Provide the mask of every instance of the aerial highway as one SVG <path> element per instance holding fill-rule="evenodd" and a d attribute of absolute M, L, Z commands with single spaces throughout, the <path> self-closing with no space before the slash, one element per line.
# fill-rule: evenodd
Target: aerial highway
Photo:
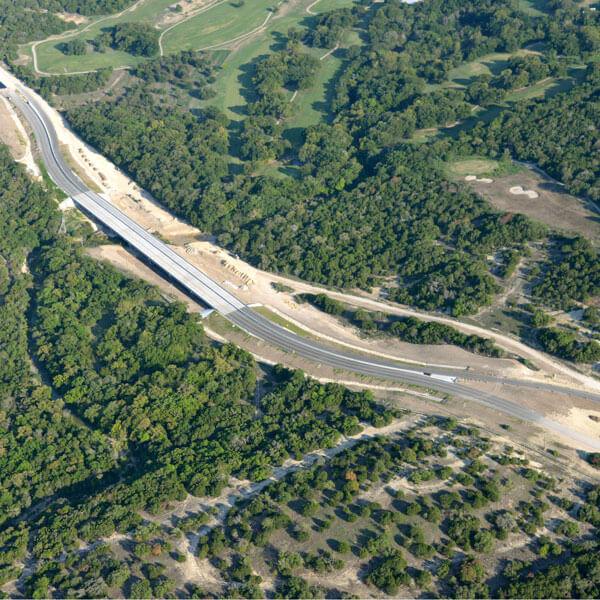
<path fill-rule="evenodd" d="M 46 110 L 31 91 L 12 79 L 1 82 L 8 86 L 1 90 L 20 111 L 30 124 L 36 138 L 44 164 L 52 180 L 86 213 L 112 231 L 196 298 L 214 309 L 236 326 L 250 334 L 295 355 L 328 366 L 375 377 L 423 386 L 456 396 L 500 411 L 518 419 L 544 427 L 600 451 L 600 440 L 587 436 L 549 419 L 541 413 L 511 401 L 471 388 L 456 381 L 457 372 L 445 370 L 427 371 L 346 352 L 300 336 L 272 322 L 247 306 L 233 294 L 159 240 L 97 193 L 91 190 L 69 167 L 61 153 L 56 132 Z M 535 387 L 554 392 L 564 392 L 600 401 L 600 395 L 546 383 L 508 379 L 461 371 L 460 378 Z"/>

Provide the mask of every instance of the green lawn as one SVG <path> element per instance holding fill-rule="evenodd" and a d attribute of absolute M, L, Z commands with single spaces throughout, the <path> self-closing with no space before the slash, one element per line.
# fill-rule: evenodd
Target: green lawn
<path fill-rule="evenodd" d="M 114 68 L 125 66 L 134 65 L 141 61 L 143 57 L 135 57 L 126 53 L 109 50 L 105 53 L 94 52 L 91 46 L 88 46 L 88 53 L 83 56 L 66 56 L 57 47 L 63 40 L 43 42 L 37 46 L 38 69 L 44 72 L 59 73 L 93 70 L 110 66 Z M 134 10 L 118 16 L 101 17 L 82 27 L 64 38 L 64 40 L 80 39 L 85 41 L 92 40 L 106 27 L 110 27 L 118 23 L 133 22 L 144 22 L 155 23 L 160 20 L 174 0 L 146 0 Z"/>
<path fill-rule="evenodd" d="M 547 10 L 547 0 L 519 0 L 519 5 L 521 9 L 528 14 L 532 16 L 546 16 L 549 14 Z"/>
<path fill-rule="evenodd" d="M 282 48 L 282 38 L 292 26 L 298 27 L 308 17 L 305 10 L 312 0 L 303 0 L 294 11 L 286 12 L 282 9 L 281 14 L 275 14 L 269 23 L 269 28 L 254 35 L 246 42 L 233 50 L 222 64 L 222 68 L 214 85 L 217 94 L 215 98 L 208 101 L 192 101 L 191 107 L 214 105 L 221 109 L 233 120 L 239 120 L 245 117 L 244 108 L 248 100 L 253 100 L 251 79 L 252 75 L 252 62 L 260 57 Z M 301 127 L 318 122 L 326 116 L 323 105 L 328 91 L 327 86 L 341 62 L 336 56 L 330 56 L 323 60 L 313 88 L 300 92 L 294 102 L 299 104 L 299 113 L 285 123 L 287 127 Z M 351 31 L 344 41 L 344 45 L 361 41 Z M 327 50 L 306 48 L 305 51 L 321 57 Z M 322 7 L 342 0 L 322 0 L 318 6 Z M 354 0 L 343 0 L 346 5 L 352 5 Z"/>
<path fill-rule="evenodd" d="M 317 74 L 315 79 L 315 83 L 312 88 L 298 92 L 294 102 L 297 107 L 298 113 L 288 122 L 288 126 L 293 127 L 307 127 L 315 124 L 323 120 L 323 117 L 328 115 L 328 111 L 329 103 L 332 91 L 330 83 L 343 62 L 333 54 L 320 61 L 320 69 Z"/>
<path fill-rule="evenodd" d="M 497 161 L 483 158 L 480 159 L 476 158 L 463 160 L 452 163 L 448 165 L 448 170 L 454 175 L 459 177 L 469 175 L 481 175 L 490 173 L 497 169 L 499 165 Z"/>
<path fill-rule="evenodd" d="M 507 67 L 509 59 L 513 56 L 524 55 L 532 52 L 525 50 L 520 50 L 513 53 L 495 53 L 484 56 L 477 60 L 463 64 L 453 69 L 449 72 L 448 81 L 444 86 L 461 87 L 467 87 L 477 76 L 489 74 L 487 75 L 497 76 Z"/>
<path fill-rule="evenodd" d="M 244 103 L 239 90 L 239 78 L 245 74 L 239 68 L 261 54 L 271 52 L 289 27 L 304 24 L 309 16 L 305 11 L 313 0 L 300 0 L 294 7 L 286 3 L 280 6 L 279 11 L 273 12 L 273 8 L 279 5 L 278 0 L 252 0 L 239 7 L 233 0 L 216 0 L 213 6 L 165 31 L 162 43 L 165 54 L 173 53 L 184 49 L 200 50 L 224 47 L 248 36 L 248 42 L 233 53 L 221 74 L 224 83 L 217 83 L 222 107 L 228 109 Z M 86 56 L 66 56 L 58 48 L 61 41 L 46 41 L 37 46 L 38 69 L 48 73 L 68 73 L 93 70 L 104 67 L 116 68 L 135 65 L 146 59 L 109 49 L 104 53 L 95 52 L 90 44 Z M 159 22 L 173 4 L 174 0 L 146 0 L 134 10 L 119 16 L 100 17 L 66 36 L 65 40 L 79 39 L 89 41 L 96 37 L 104 28 L 118 23 L 143 21 L 155 24 Z M 322 0 L 312 9 L 317 11 L 353 6 L 356 0 Z M 254 33 L 265 21 L 271 15 L 266 30 Z M 317 102 L 324 96 L 317 91 L 312 101 Z M 30 46 L 21 48 L 25 54 L 31 55 Z"/>
<path fill-rule="evenodd" d="M 317 13 L 324 12 L 338 9 L 343 8 L 349 8 L 355 4 L 354 0 L 321 0 L 311 7 L 311 13 Z"/>
<path fill-rule="evenodd" d="M 171 29 L 163 37 L 163 48 L 165 53 L 172 53 L 182 50 L 200 50 L 223 44 L 240 36 L 247 34 L 261 25 L 277 4 L 277 0 L 252 0 L 239 7 L 228 1 L 222 3 L 185 21 Z"/>
<path fill-rule="evenodd" d="M 310 333 L 291 323 L 284 318 L 263 306 L 253 308 L 253 310 L 257 312 L 271 321 L 279 325 L 288 329 L 292 332 L 302 337 L 307 338 L 314 338 Z"/>

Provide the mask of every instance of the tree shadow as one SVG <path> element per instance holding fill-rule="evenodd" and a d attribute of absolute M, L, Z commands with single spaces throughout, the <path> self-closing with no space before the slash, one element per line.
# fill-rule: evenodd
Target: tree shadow
<path fill-rule="evenodd" d="M 273 52 L 277 52 L 285 49 L 287 44 L 288 40 L 287 36 L 282 33 L 278 31 L 274 31 L 270 34 L 273 39 L 273 43 L 268 48 Z"/>
<path fill-rule="evenodd" d="M 492 75 L 496 76 L 500 74 L 504 70 L 508 67 L 508 61 L 505 59 L 493 59 L 488 61 L 482 62 L 482 64 L 486 66 L 490 71 Z"/>
<path fill-rule="evenodd" d="M 301 147 L 304 142 L 304 136 L 305 128 L 301 127 L 291 127 L 286 129 L 285 129 L 282 135 L 283 139 L 287 141 L 291 144 L 293 148 L 298 149 Z"/>
<path fill-rule="evenodd" d="M 240 72 L 237 78 L 240 94 L 246 103 L 254 102 L 260 99 L 253 82 L 253 77 L 255 76 L 257 63 L 268 57 L 265 53 L 260 55 L 255 57 L 249 62 L 244 64 L 239 67 Z M 233 111 L 239 114 L 247 114 L 245 105 L 242 112 L 239 111 L 241 110 Z M 239 109 L 241 107 L 234 107 Z"/>
<path fill-rule="evenodd" d="M 278 167 L 278 171 L 284 175 L 292 178 L 298 180 L 302 177 L 299 169 L 295 166 L 287 165 Z"/>

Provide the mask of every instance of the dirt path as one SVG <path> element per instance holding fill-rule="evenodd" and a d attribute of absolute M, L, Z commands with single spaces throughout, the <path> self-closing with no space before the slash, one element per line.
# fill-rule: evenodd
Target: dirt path
<path fill-rule="evenodd" d="M 465 333 L 494 338 L 499 347 L 531 360 L 542 370 L 536 374 L 523 368 L 518 372 L 512 371 L 511 376 L 517 375 L 530 380 L 545 380 L 544 374 L 560 375 L 569 383 L 575 382 L 590 389 L 600 389 L 600 383 L 582 374 L 505 334 L 455 320 L 442 315 L 433 315 L 392 304 L 380 299 L 369 297 L 361 291 L 356 294 L 332 291 L 309 283 L 296 281 L 277 275 L 258 270 L 219 247 L 202 232 L 170 214 L 149 194 L 139 187 L 120 170 L 75 135 L 61 116 L 38 96 L 38 100 L 46 105 L 61 142 L 69 146 L 72 156 L 79 166 L 110 198 L 111 202 L 150 231 L 157 231 L 172 242 L 175 249 L 218 281 L 227 280 L 240 281 L 235 294 L 246 303 L 259 302 L 277 310 L 287 318 L 308 329 L 325 317 L 317 310 L 303 311 L 289 294 L 277 294 L 272 287 L 274 283 L 282 283 L 291 287 L 297 293 L 326 293 L 332 297 L 371 310 L 379 310 L 401 316 L 415 316 L 423 320 L 446 323 Z M 458 361 L 447 360 L 457 366 L 475 364 L 479 357 L 465 353 L 457 348 L 442 347 L 437 350 L 447 352 L 448 358 L 461 357 Z M 357 348 L 369 350 L 369 343 L 354 336 L 343 338 L 349 343 L 355 343 Z M 414 353 L 419 347 L 409 349 L 394 357 L 398 360 L 415 360 L 407 351 Z M 436 348 L 428 346 L 427 350 L 430 361 Z M 11 74 L 3 70 L 3 76 L 9 81 L 14 80 Z M 240 278 L 241 274 L 248 279 L 248 285 Z M 338 323 L 338 332 L 342 329 Z"/>
<path fill-rule="evenodd" d="M 326 58 L 334 53 L 339 47 L 339 43 L 340 42 L 336 43 L 335 47 L 330 50 L 320 57 L 319 60 L 322 61 Z"/>
<path fill-rule="evenodd" d="M 318 450 L 304 455 L 302 460 L 287 459 L 281 467 L 274 467 L 272 476 L 260 482 L 252 482 L 231 477 L 230 484 L 219 497 L 213 498 L 188 495 L 185 500 L 178 502 L 174 508 L 157 515 L 141 512 L 144 523 L 152 522 L 167 528 L 175 527 L 181 518 L 216 508 L 217 512 L 208 523 L 196 531 L 191 532 L 172 542 L 174 550 L 186 556 L 186 561 L 175 566 L 183 574 L 185 583 L 197 583 L 206 582 L 206 565 L 200 565 L 196 555 L 200 538 L 217 525 L 223 524 L 228 512 L 239 498 L 248 498 L 259 493 L 272 482 L 279 481 L 292 472 L 312 466 L 316 461 L 329 459 L 362 441 L 381 436 L 388 436 L 406 430 L 420 420 L 420 415 L 396 420 L 388 426 L 377 428 L 365 424 L 361 432 L 353 436 L 342 436 L 337 444 L 331 448 Z M 112 543 L 131 539 L 127 534 L 113 533 L 111 536 L 98 540 L 92 544 L 82 544 L 77 552 L 82 553 L 92 549 L 102 543 Z M 26 576 L 34 572 L 37 561 L 29 559 L 26 570 L 10 589 L 18 590 Z"/>
<path fill-rule="evenodd" d="M 314 15 L 319 14 L 312 11 L 312 7 L 319 3 L 322 0 L 316 0 L 310 4 L 306 9 L 306 13 L 311 14 L 309 15 Z"/>
<path fill-rule="evenodd" d="M 164 56 L 163 46 L 162 45 L 163 37 L 170 31 L 198 15 L 210 9 L 223 4 L 229 0 L 215 0 L 201 7 L 194 11 L 190 11 L 190 13 L 183 19 L 173 24 L 165 29 L 160 35 L 158 40 L 159 50 L 159 54 L 161 57 Z"/>
<path fill-rule="evenodd" d="M 382 311 L 401 316 L 415 316 L 422 320 L 448 324 L 463 332 L 493 338 L 499 347 L 534 361 L 537 367 L 552 373 L 560 373 L 582 386 L 587 386 L 591 389 L 600 390 L 600 382 L 576 371 L 516 339 L 497 331 L 493 331 L 474 325 L 463 323 L 452 318 L 424 313 L 419 311 L 390 304 L 385 301 L 373 299 L 357 295 L 333 291 L 310 284 L 299 282 L 282 277 L 269 274 L 265 274 L 274 280 L 294 287 L 297 292 L 308 293 L 325 293 L 331 297 L 354 305 L 369 309 Z M 527 379 L 538 380 L 544 380 L 543 374 L 537 375 L 532 372 Z"/>
<path fill-rule="evenodd" d="M 218 498 L 200 498 L 189 495 L 173 509 L 164 512 L 158 516 L 142 513 L 145 520 L 154 522 L 166 527 L 172 527 L 183 517 L 208 511 L 215 506 L 218 511 L 207 524 L 195 532 L 190 533 L 177 541 L 177 550 L 187 555 L 187 563 L 199 567 L 196 557 L 199 540 L 210 529 L 223 522 L 229 509 L 233 507 L 238 498 L 247 498 L 257 494 L 272 482 L 281 480 L 291 472 L 309 467 L 319 460 L 327 460 L 362 441 L 380 436 L 387 436 L 399 433 L 414 425 L 422 417 L 414 416 L 410 418 L 399 419 L 387 426 L 379 428 L 371 426 L 365 426 L 362 432 L 353 436 L 342 436 L 337 444 L 333 448 L 319 450 L 306 454 L 302 460 L 287 459 L 282 466 L 274 468 L 272 476 L 266 480 L 253 483 L 247 480 L 230 479 L 230 484 Z"/>

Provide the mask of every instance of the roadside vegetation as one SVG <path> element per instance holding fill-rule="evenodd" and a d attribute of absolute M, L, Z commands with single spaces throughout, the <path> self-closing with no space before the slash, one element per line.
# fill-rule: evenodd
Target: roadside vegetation
<path fill-rule="evenodd" d="M 328 10 L 326 2 L 301 15 L 285 3 L 272 14 L 273 27 L 227 50 L 187 51 L 140 62 L 108 96 L 101 93 L 110 82 L 124 77 L 108 72 L 37 79 L 20 66 L 14 70 L 53 101 L 64 99 L 69 120 L 77 132 L 126 171 L 170 209 L 204 231 L 218 236 L 219 243 L 258 267 L 339 288 L 382 289 L 391 300 L 430 311 L 442 311 L 457 317 L 479 314 L 525 277 L 524 299 L 554 311 L 595 305 L 595 248 L 581 249 L 576 238 L 574 253 L 559 252 L 546 227 L 516 212 L 495 211 L 476 193 L 456 180 L 465 169 L 498 177 L 516 170 L 514 159 L 537 162 L 576 194 L 595 199 L 594 101 L 598 86 L 596 55 L 597 13 L 557 3 L 545 14 L 479 0 L 461 6 L 461 20 L 456 20 L 453 3 L 405 4 L 399 1 L 380 6 L 357 3 Z M 583 328 L 560 336 L 575 336 L 571 343 L 549 343 L 550 333 L 528 328 L 524 311 L 517 335 L 568 360 L 595 361 L 594 332 Z M 225 22 L 242 23 L 235 15 L 251 8 L 223 3 L 169 30 L 163 42 L 217 10 L 234 16 Z M 538 85 L 569 83 L 546 97 L 523 93 Z M 107 30 L 139 24 L 138 6 L 122 25 L 107 23 Z M 437 130 L 425 143 L 410 143 L 416 131 Z M 553 26 L 561 17 L 570 23 L 565 33 Z M 572 122 L 562 116 L 583 101 Z M 558 146 L 552 133 L 568 126 Z M 580 170 L 565 164 L 566 159 L 585 163 Z M 490 109 L 497 115 L 485 120 L 478 111 Z M 78 90 L 101 100 L 76 99 Z M 423 27 L 432 32 L 431 39 L 416 35 Z M 315 93 L 326 102 L 305 104 Z M 441 129 L 458 121 L 464 125 Z"/>
<path fill-rule="evenodd" d="M 83 538 L 90 543 L 116 532 L 125 533 L 141 524 L 140 510 L 159 512 L 166 502 L 185 499 L 187 492 L 199 496 L 219 496 L 232 476 L 261 482 L 290 457 L 301 459 L 305 453 L 334 446 L 342 437 L 360 434 L 365 426 L 383 427 L 401 414 L 378 405 L 370 392 L 352 392 L 337 384 L 323 385 L 280 366 L 263 372 L 248 353 L 230 344 L 209 343 L 196 316 L 187 314 L 184 305 L 162 301 L 157 290 L 88 257 L 81 246 L 102 241 L 89 228 L 74 224 L 71 232 L 59 233 L 62 217 L 50 192 L 33 182 L 2 146 L 1 236 L 0 307 L 3 315 L 1 387 L 3 443 L 0 455 L 3 477 L 0 518 L 0 567 L 5 581 L 16 578 L 23 558 L 49 561 L 78 546 Z M 27 595 L 46 595 L 43 581 L 23 582 Z M 256 396 L 257 380 L 265 393 Z"/>
<path fill-rule="evenodd" d="M 381 312 L 370 312 L 363 309 L 357 309 L 349 306 L 322 293 L 317 295 L 311 294 L 301 294 L 295 297 L 301 302 L 309 302 L 324 312 L 341 318 L 342 322 L 356 326 L 365 335 L 374 336 L 382 334 L 393 337 L 405 342 L 416 344 L 450 344 L 478 354 L 498 358 L 504 356 L 504 351 L 494 344 L 494 340 L 475 335 L 467 335 L 448 325 L 432 321 L 424 321 L 414 317 L 399 317 Z"/>
<path fill-rule="evenodd" d="M 413 416 L 377 401 L 371 392 L 316 382 L 300 371 L 258 364 L 244 349 L 208 340 L 199 319 L 149 286 L 87 256 L 85 247 L 105 242 L 102 234 L 58 211 L 53 185 L 33 182 L 2 146 L 0 166 L 0 582 L 8 595 L 31 597 L 323 597 L 327 596 L 600 597 L 598 542 L 600 491 L 594 483 L 598 455 L 581 456 L 572 474 L 556 448 L 531 456 L 452 418 Z M 16 74 L 60 108 L 74 130 L 171 210 L 256 267 L 338 288 L 381 291 L 392 301 L 461 318 L 487 315 L 493 325 L 496 300 L 513 316 L 520 337 L 565 360 L 591 364 L 600 360 L 599 261 L 595 245 L 512 210 L 497 210 L 459 178 L 514 168 L 514 159 L 539 165 L 574 195 L 599 202 L 600 12 L 570 1 L 432 0 L 418 3 L 323 0 L 307 12 L 310 3 L 218 2 L 167 32 L 163 21 L 184 11 L 169 0 L 149 0 L 136 5 L 120 0 L 53 0 L 49 3 L 0 1 L 0 51 Z M 451 327 L 354 310 L 318 295 L 309 301 L 371 334 L 391 335 L 411 343 L 449 343 L 489 356 L 501 355 L 491 339 L 464 335 Z M 19 46 L 38 39 L 38 69 L 56 74 L 40 78 L 19 54 Z M 65 21 L 63 10 L 91 19 L 86 25 Z M 576 324 L 561 317 L 566 311 L 582 311 Z M 186 517 L 166 520 L 179 507 Z"/>

